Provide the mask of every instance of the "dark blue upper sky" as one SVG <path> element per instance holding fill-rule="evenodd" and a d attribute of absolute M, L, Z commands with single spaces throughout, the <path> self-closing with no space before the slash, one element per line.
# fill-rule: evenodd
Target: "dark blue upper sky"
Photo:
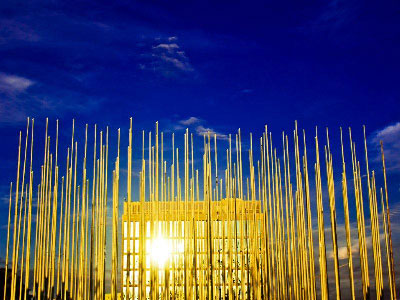
<path fill-rule="evenodd" d="M 398 1 L 356 1 L 352 0 L 308 1 L 141 1 L 2 1 L 0 3 L 0 133 L 2 144 L 0 148 L 0 190 L 2 199 L 7 198 L 8 184 L 15 176 L 17 141 L 18 130 L 24 129 L 26 116 L 35 117 L 40 136 L 44 125 L 44 118 L 49 117 L 53 125 L 56 118 L 60 119 L 66 140 L 70 132 L 72 118 L 76 119 L 82 131 L 85 123 L 111 126 L 111 131 L 123 126 L 125 135 L 130 116 L 134 117 L 135 130 L 151 130 L 157 119 L 165 132 L 174 130 L 181 134 L 184 126 L 190 126 L 192 132 L 200 134 L 209 129 L 220 134 L 222 138 L 240 128 L 247 134 L 252 130 L 258 137 L 266 123 L 278 137 L 282 129 L 291 133 L 295 120 L 312 135 L 316 125 L 322 128 L 329 125 L 337 139 L 339 126 L 354 128 L 361 139 L 361 125 L 366 123 L 369 141 L 373 147 L 379 139 L 384 139 L 389 163 L 392 195 L 398 195 L 400 163 L 400 6 Z M 1 201 L 1 211 L 7 207 L 6 201 Z"/>
<path fill-rule="evenodd" d="M 167 119 L 172 120 L 195 116 L 206 120 L 210 125 L 227 129 L 263 127 L 264 123 L 277 124 L 279 129 L 292 124 L 295 118 L 305 125 L 357 125 L 367 122 L 372 131 L 398 121 L 399 112 L 400 22 L 398 1 L 367 2 L 361 1 L 303 1 L 262 3 L 221 1 L 217 3 L 182 1 L 141 2 L 130 1 L 67 1 L 31 1 L 24 3 L 13 1 L 2 1 L 0 8 L 1 21 L 0 25 L 1 117 L 2 128 L 24 120 L 26 116 L 45 116 L 69 119 L 74 117 L 92 121 L 99 113 L 105 123 L 125 122 L 126 117 L 134 115 L 138 123 Z M 18 76 L 22 82 L 16 82 L 11 86 L 6 85 L 7 76 Z"/>

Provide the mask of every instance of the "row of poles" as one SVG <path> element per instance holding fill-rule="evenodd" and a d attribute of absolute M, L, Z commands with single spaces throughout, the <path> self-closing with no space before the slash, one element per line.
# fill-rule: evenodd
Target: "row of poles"
<path fill-rule="evenodd" d="M 82 167 L 78 167 L 78 143 L 75 139 L 75 125 L 73 121 L 71 143 L 67 151 L 65 175 L 60 178 L 58 160 L 58 120 L 56 126 L 55 152 L 53 156 L 47 118 L 46 125 L 43 163 L 40 170 L 40 183 L 34 187 L 33 155 L 34 119 L 28 119 L 24 144 L 21 131 L 19 138 L 17 176 L 14 191 L 12 182 L 10 188 L 4 292 L 4 299 L 27 299 L 31 287 L 33 299 L 106 299 L 106 280 L 111 280 L 111 299 L 116 299 L 119 291 L 125 299 L 316 299 L 342 298 L 337 231 L 336 200 L 333 160 L 327 129 L 325 146 L 320 151 L 317 130 L 315 134 L 315 163 L 309 169 L 305 131 L 300 136 L 296 125 L 293 134 L 293 151 L 289 151 L 289 136 L 282 132 L 282 150 L 280 154 L 272 142 L 272 135 L 266 127 L 259 141 L 259 151 L 255 162 L 252 134 L 247 153 L 249 166 L 247 171 L 243 171 L 241 130 L 234 136 L 223 137 L 228 145 L 224 155 L 225 165 L 222 173 L 218 167 L 217 134 L 209 133 L 204 135 L 202 162 L 202 193 L 200 187 L 199 170 L 195 168 L 195 148 L 192 135 L 187 129 L 184 135 L 183 174 L 181 179 L 179 152 L 172 133 L 172 162 L 168 167 L 163 133 L 159 134 L 157 122 L 154 136 L 148 134 L 148 159 L 145 158 L 145 132 L 142 133 L 142 156 L 139 177 L 139 199 L 133 200 L 132 178 L 133 130 L 131 117 L 128 137 L 127 162 L 127 216 L 131 215 L 132 202 L 140 202 L 139 250 L 132 249 L 129 241 L 125 250 L 119 243 L 121 234 L 119 213 L 120 193 L 120 130 L 118 130 L 117 153 L 112 172 L 112 198 L 108 198 L 108 127 L 105 133 L 94 128 L 93 163 L 92 178 L 87 174 L 88 140 L 88 125 L 86 125 Z M 368 253 L 372 251 L 375 294 L 377 299 L 384 299 L 384 277 L 389 283 L 388 297 L 396 300 L 396 290 L 391 228 L 385 161 L 382 142 L 381 149 L 383 188 L 377 188 L 375 171 L 369 171 L 367 141 L 364 129 L 365 170 L 356 156 L 356 147 L 349 128 L 353 197 L 349 197 L 343 135 L 340 129 L 342 163 L 341 174 L 341 190 L 344 212 L 349 291 L 351 299 L 356 299 L 358 291 L 356 283 L 360 280 L 363 299 L 371 299 L 371 278 Z M 147 266 L 146 222 L 150 220 L 150 240 L 162 235 L 167 239 L 172 234 L 167 224 L 167 202 L 175 203 L 178 209 L 177 217 L 183 224 L 175 225 L 173 235 L 180 236 L 184 243 L 181 262 L 172 259 L 161 273 L 158 265 Z M 359 261 L 362 278 L 355 277 L 349 204 L 355 204 Z M 334 283 L 329 284 L 328 264 L 324 209 L 324 200 L 329 202 L 330 231 L 332 243 Z M 106 253 L 107 229 L 107 210 L 112 207 L 112 229 L 111 276 L 106 275 L 108 257 Z M 315 254 L 312 211 L 313 195 L 316 201 L 318 241 Z M 122 251 L 127 252 L 127 267 L 119 267 Z M 138 289 L 124 288 L 123 279 L 129 278 Z M 139 264 L 132 266 L 130 256 L 138 252 Z M 364 174 L 366 174 L 368 201 L 363 193 Z M 370 237 L 367 229 L 365 212 L 369 208 Z M 384 257 L 381 248 L 381 234 L 384 234 Z M 326 181 L 327 195 L 323 193 L 323 177 Z M 386 257 L 387 274 L 384 274 L 383 261 Z M 126 235 L 130 238 L 132 227 L 128 226 Z M 321 165 L 325 165 L 326 175 L 321 174 Z M 196 203 L 202 203 L 202 210 L 195 209 Z M 202 220 L 204 225 L 201 229 L 195 221 Z M 8 271 L 11 275 L 11 284 L 7 285 Z M 14 219 L 12 224 L 11 211 L 14 204 Z M 226 206 L 216 205 L 225 199 Z M 35 221 L 31 212 L 36 207 Z M 368 246 L 368 238 L 372 239 L 372 247 Z M 314 181 L 309 177 L 314 172 Z"/>

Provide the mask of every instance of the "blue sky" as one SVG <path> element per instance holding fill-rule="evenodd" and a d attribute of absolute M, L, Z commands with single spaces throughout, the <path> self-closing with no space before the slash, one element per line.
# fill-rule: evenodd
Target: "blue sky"
<path fill-rule="evenodd" d="M 396 2 L 382 1 L 379 6 L 374 3 L 352 1 L 302 2 L 301 7 L 297 1 L 278 4 L 220 2 L 216 4 L 173 1 L 167 3 L 124 1 L 110 3 L 99 1 L 56 2 L 33 1 L 22 5 L 12 1 L 2 1 L 0 41 L 1 61 L 1 126 L 14 126 L 19 120 L 22 125 L 27 115 L 39 117 L 44 116 L 69 120 L 73 117 L 93 122 L 100 113 L 104 122 L 121 126 L 129 116 L 135 115 L 136 123 L 145 126 L 156 120 L 168 119 L 172 122 L 194 116 L 206 120 L 209 125 L 229 132 L 238 128 L 260 128 L 267 122 L 278 129 L 291 128 L 295 119 L 305 126 L 312 125 L 359 125 L 367 121 L 371 131 L 398 122 L 399 106 L 397 77 L 399 65 L 400 26 L 398 20 L 399 8 Z M 14 82 L 6 86 L 9 76 L 16 76 Z"/>
<path fill-rule="evenodd" d="M 65 153 L 73 117 L 83 134 L 84 124 L 109 126 L 115 141 L 115 130 L 120 127 L 126 136 L 130 116 L 134 117 L 135 142 L 141 145 L 140 130 L 152 130 L 156 120 L 166 135 L 174 130 L 182 141 L 184 127 L 188 127 L 196 136 L 208 130 L 218 133 L 223 149 L 226 145 L 226 135 L 240 128 L 247 137 L 250 131 L 258 138 L 266 123 L 277 138 L 282 130 L 291 133 L 295 120 L 305 129 L 311 142 L 315 127 L 331 127 L 333 140 L 338 143 L 338 128 L 352 126 L 360 143 L 362 135 L 361 125 L 366 124 L 373 166 L 378 170 L 380 166 L 373 161 L 377 154 L 377 142 L 383 139 L 387 153 L 391 200 L 399 215 L 400 143 L 400 21 L 400 7 L 398 1 L 273 1 L 269 2 L 237 1 L 100 1 L 32 1 L 20 2 L 4 0 L 0 4 L 0 134 L 3 140 L 0 149 L 0 190 L 2 199 L 7 199 L 8 185 L 15 176 L 18 131 L 24 129 L 26 116 L 36 117 L 38 135 L 37 144 L 41 145 L 45 117 L 49 117 L 52 126 L 58 117 L 63 130 L 60 147 Z M 0 233 L 3 239 L 5 232 L 7 201 L 1 201 L 0 212 L 2 220 Z M 334 159 L 340 164 L 340 155 L 334 152 Z"/>

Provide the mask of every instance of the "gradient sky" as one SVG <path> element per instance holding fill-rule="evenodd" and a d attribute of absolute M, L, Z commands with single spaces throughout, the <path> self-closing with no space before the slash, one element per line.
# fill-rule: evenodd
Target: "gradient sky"
<path fill-rule="evenodd" d="M 37 142 L 40 146 L 46 116 L 53 127 L 57 117 L 63 129 L 60 148 L 65 154 L 73 117 L 83 134 L 84 124 L 98 124 L 102 128 L 109 124 L 115 140 L 115 130 L 121 126 L 123 135 L 127 133 L 129 117 L 133 116 L 137 143 L 141 144 L 140 130 L 153 130 L 155 121 L 160 121 L 160 128 L 167 133 L 174 130 L 181 139 L 186 126 L 197 135 L 209 130 L 218 133 L 224 149 L 226 135 L 240 128 L 246 136 L 252 131 L 257 138 L 267 123 L 277 138 L 282 131 L 292 132 L 295 119 L 312 137 L 315 126 L 322 128 L 329 126 L 337 146 L 339 126 L 353 128 L 359 143 L 362 137 L 361 125 L 366 124 L 373 168 L 380 170 L 376 162 L 378 141 L 383 139 L 387 155 L 390 200 L 395 217 L 400 215 L 400 54 L 400 6 L 398 1 L 346 1 L 340 0 L 318 1 L 212 1 L 51 1 L 24 1 L 2 0 L 0 4 L 0 186 L 0 241 L 4 240 L 6 231 L 9 182 L 15 178 L 18 131 L 24 130 L 26 116 L 36 118 L 38 136 Z M 340 164 L 340 157 L 337 151 L 333 158 Z M 343 212 L 338 207 L 340 224 Z"/>

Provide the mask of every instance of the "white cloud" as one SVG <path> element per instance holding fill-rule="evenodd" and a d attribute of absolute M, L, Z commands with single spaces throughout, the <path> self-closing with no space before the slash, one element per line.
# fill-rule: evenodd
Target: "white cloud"
<path fill-rule="evenodd" d="M 344 247 L 339 247 L 338 250 L 338 255 L 339 259 L 346 259 L 348 256 L 347 250 L 347 246 L 342 246 Z M 333 254 L 332 252 L 332 256 L 333 258 Z"/>
<path fill-rule="evenodd" d="M 394 206 L 390 207 L 390 213 L 391 220 L 395 220 L 394 219 L 398 220 L 400 215 L 400 203 L 396 203 Z M 390 202 L 389 205 L 390 206 Z"/>
<path fill-rule="evenodd" d="M 383 141 L 389 141 L 394 142 L 392 141 L 398 140 L 398 136 L 400 133 L 400 122 L 395 123 L 397 124 L 391 125 L 390 125 L 381 130 L 376 132 L 374 139 L 376 141 L 382 140 Z"/>
<path fill-rule="evenodd" d="M 15 75 L 8 74 L 4 73 L 0 73 L 0 92 L 2 92 L 8 94 L 15 94 L 23 92 L 35 83 L 31 80 L 26 78 Z"/>
<path fill-rule="evenodd" d="M 192 124 L 200 123 L 201 121 L 201 119 L 192 116 L 187 119 L 186 119 L 179 121 L 180 124 L 187 125 L 194 125 Z"/>
<path fill-rule="evenodd" d="M 229 140 L 228 135 L 221 133 L 217 132 L 213 129 L 211 128 L 207 128 L 202 125 L 200 125 L 196 127 L 196 133 L 201 136 L 210 134 L 210 137 L 214 137 L 214 135 L 216 135 L 217 139 L 224 140 Z"/>
<path fill-rule="evenodd" d="M 153 49 L 164 49 L 168 51 L 168 52 L 172 52 L 176 50 L 174 49 L 179 49 L 179 46 L 175 43 L 170 44 L 164 43 L 160 43 L 162 44 L 158 44 L 158 45 L 153 47 Z"/>
<path fill-rule="evenodd" d="M 185 119 L 178 121 L 178 124 L 174 125 L 173 128 L 175 130 L 183 130 L 184 128 L 183 126 L 187 127 L 190 126 L 193 128 L 197 135 L 202 136 L 210 134 L 211 139 L 212 137 L 213 139 L 215 134 L 217 138 L 217 139 L 224 140 L 229 140 L 229 139 L 228 135 L 217 131 L 215 129 L 206 126 L 206 121 L 197 117 L 192 116 Z"/>
<path fill-rule="evenodd" d="M 173 125 L 173 130 L 179 131 L 184 130 L 185 130 L 185 127 L 179 124 L 177 125 Z"/>
<path fill-rule="evenodd" d="M 183 71 L 193 71 L 193 69 L 189 63 L 186 60 L 186 56 L 182 57 L 185 58 L 184 60 L 179 59 L 175 57 L 171 57 L 163 54 L 160 57 L 162 60 L 173 65 L 178 69 L 182 70 Z"/>
<path fill-rule="evenodd" d="M 385 157 L 385 161 L 386 165 L 389 170 L 400 170 L 400 122 L 388 126 L 382 129 L 375 132 L 372 136 L 371 140 L 374 145 L 375 146 L 380 148 L 380 143 L 382 140 L 384 151 Z M 381 158 L 380 151 L 376 158 L 379 162 Z"/>
<path fill-rule="evenodd" d="M 143 70 L 152 70 L 157 71 L 166 77 L 173 77 L 183 73 L 189 73 L 195 71 L 191 64 L 186 54 L 177 43 L 177 37 L 170 37 L 165 39 L 156 39 L 157 43 L 156 45 L 152 46 L 152 50 L 151 55 L 152 59 L 150 63 L 144 64 L 143 63 L 139 65 L 139 68 Z"/>

